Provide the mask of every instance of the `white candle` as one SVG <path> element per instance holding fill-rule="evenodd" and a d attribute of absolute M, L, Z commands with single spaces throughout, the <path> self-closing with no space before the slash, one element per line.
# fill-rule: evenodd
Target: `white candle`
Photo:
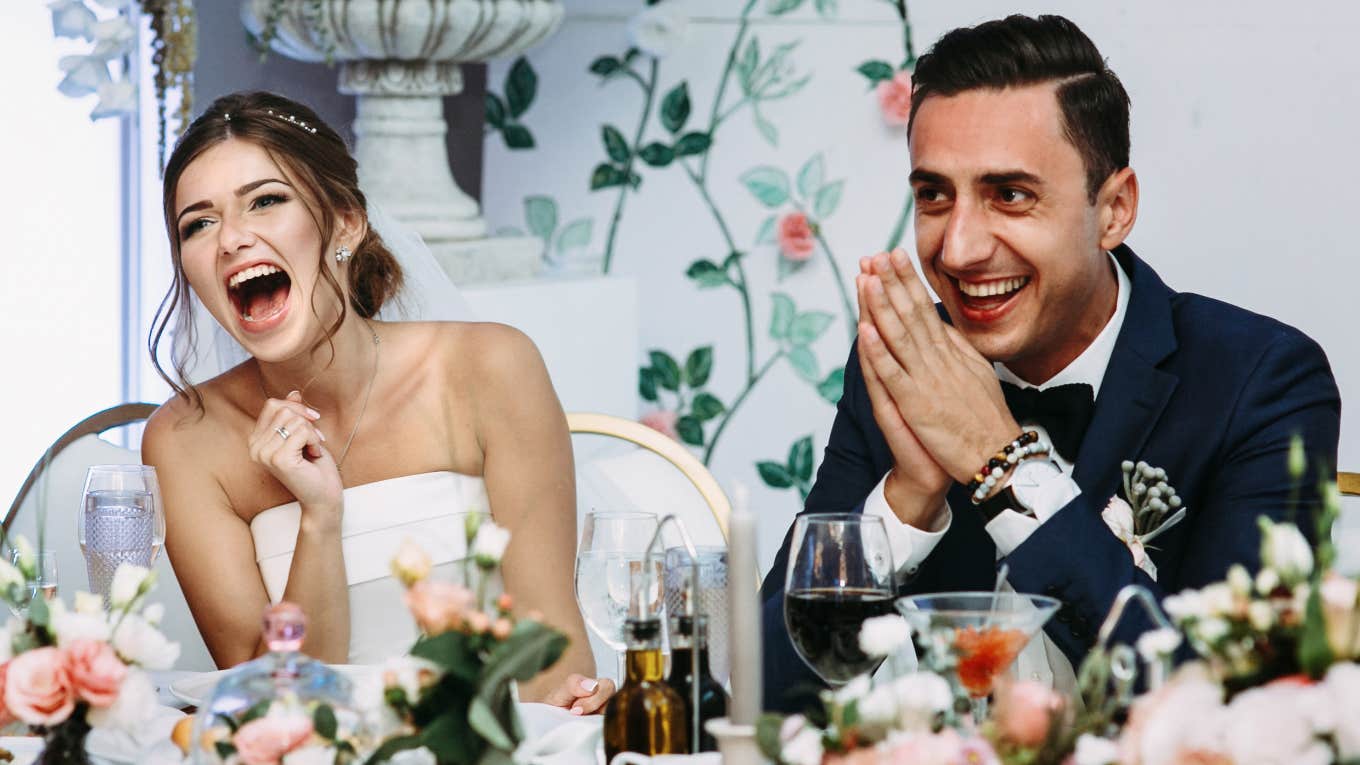
<path fill-rule="evenodd" d="M 728 587 L 732 700 L 730 719 L 736 725 L 755 725 L 761 711 L 762 682 L 761 609 L 757 587 L 759 576 L 757 557 L 756 521 L 748 506 L 749 493 L 745 486 L 738 484 L 733 491 L 733 511 L 729 525 L 728 566 Z"/>

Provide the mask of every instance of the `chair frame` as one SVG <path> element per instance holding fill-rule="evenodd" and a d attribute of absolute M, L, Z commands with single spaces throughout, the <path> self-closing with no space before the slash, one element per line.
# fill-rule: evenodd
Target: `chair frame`
<path fill-rule="evenodd" d="M 569 429 L 572 434 L 594 434 L 621 439 L 656 454 L 671 463 L 693 484 L 711 510 L 724 540 L 728 540 L 728 527 L 731 510 L 730 501 L 708 468 L 680 443 L 649 427 L 635 421 L 607 414 L 577 412 L 566 414 Z"/>
<path fill-rule="evenodd" d="M 1360 496 L 1360 473 L 1346 472 L 1338 472 L 1337 479 L 1339 492 L 1343 495 L 1352 496 Z"/>
<path fill-rule="evenodd" d="M 83 419 L 60 436 L 35 464 L 20 489 L 3 520 L 3 529 L 7 533 L 21 506 L 52 460 L 77 440 L 88 435 L 97 435 L 113 428 L 145 421 L 159 407 L 154 404 L 139 402 L 129 402 L 110 407 Z"/>

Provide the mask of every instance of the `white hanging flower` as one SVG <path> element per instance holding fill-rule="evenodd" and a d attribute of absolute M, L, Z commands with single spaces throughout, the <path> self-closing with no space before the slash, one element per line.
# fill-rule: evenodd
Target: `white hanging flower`
<path fill-rule="evenodd" d="M 136 38 L 136 30 L 127 17 L 120 15 L 96 23 L 93 28 L 93 35 L 95 46 L 92 55 L 106 60 L 124 55 L 131 52 L 135 44 Z"/>
<path fill-rule="evenodd" d="M 120 116 L 133 113 L 137 106 L 137 91 L 136 84 L 129 80 L 116 80 L 101 85 L 98 89 L 99 100 L 90 116 L 91 121 L 109 117 Z"/>
<path fill-rule="evenodd" d="M 630 43 L 644 53 L 655 58 L 665 58 L 676 50 L 686 39 L 688 28 L 688 19 L 666 4 L 646 7 L 631 18 L 627 28 L 627 32 Z"/>
<path fill-rule="evenodd" d="M 1082 734 L 1078 739 L 1073 757 L 1074 765 L 1113 765 L 1119 761 L 1119 748 L 1116 742 L 1090 734 Z"/>
<path fill-rule="evenodd" d="M 144 732 L 146 723 L 154 713 L 158 706 L 156 689 L 146 673 L 134 668 L 129 668 L 120 686 L 117 698 L 111 706 L 104 708 L 91 707 L 87 713 L 90 724 L 96 728 L 109 728 L 123 731 L 135 735 Z"/>
<path fill-rule="evenodd" d="M 138 597 L 148 591 L 154 582 L 154 573 L 144 567 L 126 563 L 121 563 L 115 571 L 110 590 L 110 601 L 113 609 L 121 609 L 126 607 Z"/>
<path fill-rule="evenodd" d="M 79 0 L 53 0 L 47 4 L 52 14 L 53 30 L 54 36 L 59 37 L 86 39 L 91 39 L 93 27 L 97 21 L 96 15 Z"/>
<path fill-rule="evenodd" d="M 1262 532 L 1261 550 L 1260 554 L 1262 566 L 1275 570 L 1283 582 L 1291 586 L 1307 579 L 1312 572 L 1313 558 L 1311 545 L 1295 525 L 1288 523 L 1275 523 L 1263 515 L 1257 520 Z"/>
<path fill-rule="evenodd" d="M 820 765 L 824 756 L 821 732 L 809 724 L 803 715 L 795 715 L 785 719 L 781 727 L 779 737 L 781 742 L 780 753 L 782 760 L 789 765 Z"/>
<path fill-rule="evenodd" d="M 121 658 L 130 663 L 154 670 L 169 670 L 180 655 L 180 644 L 169 641 L 163 633 L 139 616 L 129 615 L 123 618 L 112 638 L 113 646 Z"/>
<path fill-rule="evenodd" d="M 58 85 L 59 92 L 69 97 L 76 98 L 97 93 L 100 86 L 110 81 L 106 63 L 94 57 L 85 55 L 72 55 L 62 57 L 57 64 L 66 75 Z"/>
<path fill-rule="evenodd" d="M 882 615 L 864 620 L 858 639 L 860 648 L 867 656 L 884 657 L 892 654 L 911 638 L 911 628 L 902 616 L 895 614 Z"/>
<path fill-rule="evenodd" d="M 491 521 L 487 520 L 480 524 L 473 542 L 471 552 L 478 565 L 484 567 L 492 567 L 500 563 L 510 539 L 510 532 Z"/>

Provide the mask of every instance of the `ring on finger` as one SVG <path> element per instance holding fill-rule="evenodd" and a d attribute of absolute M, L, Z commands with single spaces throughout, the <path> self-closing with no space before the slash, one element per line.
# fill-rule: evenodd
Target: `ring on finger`
<path fill-rule="evenodd" d="M 276 433 L 280 436 L 280 438 L 286 441 L 289 437 L 290 433 L 285 426 L 280 426 L 275 429 Z"/>

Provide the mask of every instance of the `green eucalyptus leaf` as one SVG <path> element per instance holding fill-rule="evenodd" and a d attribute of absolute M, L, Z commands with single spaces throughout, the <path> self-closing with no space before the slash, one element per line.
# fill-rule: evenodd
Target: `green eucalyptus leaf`
<path fill-rule="evenodd" d="M 662 124 L 670 133 L 675 134 L 681 130 L 689 117 L 691 109 L 691 104 L 688 92 L 687 82 L 683 81 L 668 92 L 663 100 L 660 117 Z"/>
<path fill-rule="evenodd" d="M 794 480 L 785 466 L 779 463 L 770 461 L 762 461 L 757 463 L 757 470 L 763 482 L 772 488 L 781 489 L 793 487 Z"/>
<path fill-rule="evenodd" d="M 691 156 L 701 154 L 709 149 L 712 144 L 710 134 L 701 132 L 691 132 L 683 135 L 675 142 L 674 149 L 676 156 Z"/>
<path fill-rule="evenodd" d="M 797 315 L 790 324 L 789 335 L 790 342 L 796 345 L 807 345 L 819 338 L 829 326 L 833 319 L 832 313 L 817 311 L 808 311 Z"/>
<path fill-rule="evenodd" d="M 524 125 L 517 123 L 507 123 L 502 130 L 503 139 L 507 147 L 514 150 L 530 149 L 535 147 L 535 142 L 531 132 Z"/>
<path fill-rule="evenodd" d="M 812 435 L 802 437 L 791 446 L 787 465 L 789 473 L 801 482 L 806 482 L 811 479 L 813 464 L 813 452 Z"/>
<path fill-rule="evenodd" d="M 558 251 L 565 251 L 582 248 L 588 245 L 591 239 L 593 223 L 591 219 L 582 218 L 574 221 L 564 227 L 558 237 L 557 244 Z"/>
<path fill-rule="evenodd" d="M 438 763 L 472 763 L 477 761 L 487 745 L 485 740 L 474 732 L 465 717 L 445 714 L 431 720 L 419 733 L 420 744 L 428 748 L 435 756 Z"/>
<path fill-rule="evenodd" d="M 215 741 L 214 748 L 219 758 L 224 761 L 232 761 L 237 752 L 236 747 L 225 741 Z"/>
<path fill-rule="evenodd" d="M 878 82 L 892 79 L 896 71 L 891 64 L 881 60 L 871 60 L 863 63 L 855 70 L 868 79 L 871 87 L 877 85 Z"/>
<path fill-rule="evenodd" d="M 701 392 L 695 398 L 692 406 L 693 416 L 702 422 L 706 422 L 726 412 L 726 407 L 721 401 L 711 394 L 706 392 Z"/>
<path fill-rule="evenodd" d="M 243 726 L 250 722 L 265 716 L 273 702 L 273 698 L 267 698 L 257 702 L 247 708 L 245 712 L 240 715 L 239 720 L 239 725 Z"/>
<path fill-rule="evenodd" d="M 506 115 L 506 108 L 504 102 L 495 93 L 487 92 L 484 99 L 485 115 L 486 122 L 498 130 L 504 127 Z"/>
<path fill-rule="evenodd" d="M 657 167 L 664 167 L 670 164 L 675 158 L 675 152 L 671 147 L 659 142 L 654 142 L 642 148 L 639 152 L 639 157 L 650 166 Z"/>
<path fill-rule="evenodd" d="M 769 166 L 759 166 L 749 170 L 739 178 L 745 186 L 761 203 L 770 208 L 776 208 L 786 203 L 789 198 L 790 185 L 787 175 L 780 169 Z"/>
<path fill-rule="evenodd" d="M 789 338 L 791 327 L 796 314 L 796 308 L 793 300 L 786 293 L 771 293 L 772 312 L 771 316 L 770 335 L 773 339 L 785 339 Z"/>
<path fill-rule="evenodd" d="M 774 763 L 780 763 L 782 754 L 782 742 L 780 735 L 785 719 L 781 714 L 765 713 L 758 718 L 756 728 L 756 739 L 761 752 L 767 759 Z"/>
<path fill-rule="evenodd" d="M 681 382 L 681 370 L 675 359 L 663 350 L 650 350 L 649 355 L 651 365 L 657 376 L 657 383 L 662 387 L 671 391 L 679 391 Z"/>
<path fill-rule="evenodd" d="M 472 636 L 455 630 L 431 636 L 423 636 L 418 639 L 410 652 L 412 656 L 429 660 L 440 666 L 444 671 L 456 678 L 468 681 L 476 681 L 479 663 L 477 650 L 472 644 Z"/>
<path fill-rule="evenodd" d="M 417 748 L 422 746 L 421 736 L 417 735 L 407 735 L 405 736 L 396 736 L 386 739 L 372 754 L 367 761 L 367 765 L 380 765 L 386 762 L 399 752 Z"/>
<path fill-rule="evenodd" d="M 839 403 L 844 387 L 844 367 L 832 370 L 818 385 L 817 389 L 820 396 L 833 405 Z"/>
<path fill-rule="evenodd" d="M 623 185 L 627 177 L 624 172 L 615 166 L 607 163 L 601 163 L 593 169 L 589 187 L 593 191 Z"/>
<path fill-rule="evenodd" d="M 812 200 L 824 184 L 824 156 L 819 152 L 811 157 L 800 170 L 797 177 L 797 186 L 800 196 L 805 200 Z"/>
<path fill-rule="evenodd" d="M 790 349 L 787 354 L 788 361 L 797 374 L 803 379 L 814 384 L 818 382 L 820 375 L 818 364 L 815 354 L 808 348 L 802 345 L 797 345 Z"/>
<path fill-rule="evenodd" d="M 528 229 L 532 234 L 546 241 L 550 241 L 557 226 L 558 216 L 557 204 L 552 197 L 537 195 L 524 198 L 524 204 L 526 221 Z"/>
<path fill-rule="evenodd" d="M 723 268 L 709 260 L 699 260 L 691 264 L 686 271 L 686 276 L 694 281 L 702 288 L 711 288 L 726 285 L 729 281 Z"/>
<path fill-rule="evenodd" d="M 315 732 L 323 738 L 329 741 L 335 741 L 338 725 L 334 710 L 327 704 L 319 704 L 313 712 L 313 724 Z"/>
<path fill-rule="evenodd" d="M 652 402 L 658 401 L 659 397 L 657 386 L 656 374 L 654 370 L 649 367 L 644 367 L 639 369 L 639 395 L 645 400 Z"/>
<path fill-rule="evenodd" d="M 39 627 L 46 628 L 50 622 L 50 610 L 46 600 L 42 597 L 33 597 L 29 602 L 29 607 L 28 620 L 34 625 Z M 24 598 L 28 595 L 26 591 Z"/>
<path fill-rule="evenodd" d="M 603 125 L 602 130 L 602 141 L 608 156 L 614 163 L 624 163 L 628 161 L 630 153 L 626 140 L 620 131 L 612 125 Z"/>
<path fill-rule="evenodd" d="M 519 118 L 532 103 L 536 94 L 537 84 L 537 76 L 532 66 L 526 58 L 521 56 L 512 65 L 507 78 L 506 87 L 506 99 L 511 117 Z"/>
<path fill-rule="evenodd" d="M 701 420 L 691 415 L 687 415 L 679 418 L 676 423 L 677 432 L 683 442 L 693 446 L 704 446 L 704 435 Z"/>
<path fill-rule="evenodd" d="M 707 383 L 712 370 L 713 360 L 713 346 L 704 346 L 694 349 L 687 358 L 684 369 L 686 385 L 693 389 L 699 388 Z"/>
<path fill-rule="evenodd" d="M 836 181 L 822 187 L 816 194 L 814 205 L 814 214 L 817 219 L 824 219 L 832 215 L 839 205 L 845 181 Z"/>

